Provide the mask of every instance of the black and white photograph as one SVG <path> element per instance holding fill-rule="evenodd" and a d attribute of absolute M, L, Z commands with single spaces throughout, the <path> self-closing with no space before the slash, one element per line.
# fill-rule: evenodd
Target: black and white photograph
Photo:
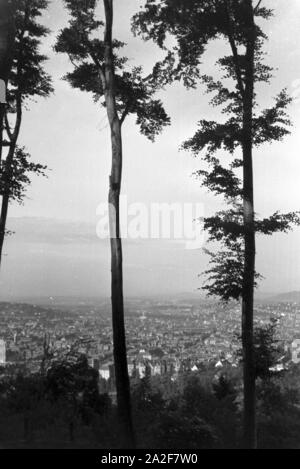
<path fill-rule="evenodd" d="M 0 0 L 0 448 L 12 454 L 68 451 L 74 464 L 81 450 L 89 450 L 89 460 L 82 458 L 85 467 L 120 464 L 126 467 L 158 463 L 202 465 L 202 450 L 267 450 L 300 449 L 300 0 Z"/>

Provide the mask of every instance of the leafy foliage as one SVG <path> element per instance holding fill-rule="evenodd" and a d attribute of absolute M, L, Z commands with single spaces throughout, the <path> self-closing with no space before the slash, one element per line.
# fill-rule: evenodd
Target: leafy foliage
<path fill-rule="evenodd" d="M 209 268 L 202 274 L 206 276 L 206 284 L 201 288 L 207 292 L 208 296 L 219 296 L 223 301 L 227 302 L 232 299 L 237 300 L 241 297 L 243 286 L 243 252 L 241 248 L 242 247 L 240 243 L 236 243 L 235 245 L 231 245 L 231 248 L 226 250 L 225 249 L 215 253 L 207 250 L 206 252 L 210 255 Z"/>
<path fill-rule="evenodd" d="M 43 66 L 48 57 L 40 53 L 40 48 L 43 38 L 49 34 L 50 30 L 38 22 L 41 16 L 48 6 L 48 0 L 18 0 L 16 12 L 16 41 L 14 54 L 13 67 L 9 78 L 8 99 L 11 113 L 15 110 L 17 98 L 21 98 L 22 102 L 38 96 L 47 97 L 53 92 L 50 75 L 45 71 Z"/>
<path fill-rule="evenodd" d="M 8 200 L 12 200 L 22 203 L 26 189 L 30 182 L 30 174 L 45 176 L 46 167 L 40 164 L 30 162 L 30 157 L 23 147 L 17 145 L 22 122 L 23 111 L 30 101 L 37 97 L 48 97 L 53 91 L 50 75 L 45 71 L 44 66 L 47 57 L 39 52 L 44 38 L 50 31 L 40 23 L 40 18 L 49 4 L 47 0 L 16 0 L 15 22 L 16 26 L 16 35 L 12 68 L 9 78 L 7 96 L 8 105 L 5 118 L 5 129 L 7 136 L 8 151 L 6 157 L 2 159 L 0 167 L 0 191 L 3 198 L 2 203 L 3 216 L 1 218 L 1 250 L 4 239 L 7 211 Z"/>
<path fill-rule="evenodd" d="M 134 417 L 139 447 L 148 448 L 232 449 L 239 447 L 241 418 L 240 405 L 242 382 L 242 368 L 228 365 L 217 371 L 213 363 L 204 365 L 201 372 L 186 372 L 175 381 L 167 376 L 152 376 L 148 373 L 142 380 L 133 382 L 133 399 Z M 80 427 L 89 437 L 90 441 L 84 444 L 98 447 L 117 448 L 119 443 L 114 406 L 107 395 L 99 395 L 95 371 L 87 366 L 86 360 L 82 357 L 74 360 L 69 359 L 55 360 L 49 368 L 46 377 L 39 374 L 29 375 L 23 371 L 9 377 L 7 368 L 1 371 L 0 390 L 1 413 L 0 426 L 0 433 L 7 432 L 7 421 L 10 425 L 18 418 L 19 426 L 27 425 L 33 439 L 35 432 L 40 442 L 43 435 L 46 443 L 50 434 L 56 434 L 56 445 L 66 447 L 65 433 L 60 434 L 60 421 L 69 426 L 73 424 L 76 430 L 73 436 L 80 442 Z M 256 331 L 255 340 L 257 353 L 263 353 L 265 367 L 257 369 L 258 383 L 257 391 L 258 399 L 258 448 L 299 448 L 300 423 L 299 402 L 299 366 L 293 365 L 283 372 L 275 373 L 267 370 L 277 363 L 282 351 L 276 337 L 275 321 Z M 20 433 L 17 426 L 9 444 L 18 444 L 16 434 Z"/>
<path fill-rule="evenodd" d="M 67 406 L 72 419 L 80 416 L 86 420 L 88 417 L 88 409 L 93 409 L 100 412 L 103 410 L 102 405 L 103 403 L 100 398 L 98 388 L 98 373 L 94 369 L 89 367 L 85 356 L 81 356 L 75 362 L 67 360 L 54 362 L 48 370 L 46 377 L 46 393 L 52 401 L 59 401 L 63 400 L 64 406 Z"/>
<path fill-rule="evenodd" d="M 70 16 L 69 25 L 60 32 L 54 49 L 60 53 L 67 53 L 74 68 L 64 78 L 75 88 L 92 93 L 95 101 L 99 101 L 105 107 L 105 90 L 100 76 L 104 71 L 104 56 L 105 52 L 104 41 L 97 38 L 104 25 L 102 20 L 97 18 L 97 9 L 98 1 L 72 1 L 65 0 L 65 4 Z M 140 129 L 141 133 L 152 141 L 170 121 L 164 109 L 161 101 L 154 96 L 159 88 L 150 75 L 145 78 L 141 67 L 128 68 L 127 58 L 121 55 L 120 52 L 124 44 L 117 40 L 113 40 L 113 53 L 115 76 L 115 91 L 117 108 L 121 122 L 130 114 L 136 116 L 136 122 Z"/>
<path fill-rule="evenodd" d="M 195 87 L 201 76 L 201 60 L 208 44 L 213 40 L 221 37 L 227 40 L 230 32 L 230 38 L 238 46 L 245 46 L 247 39 L 247 17 L 244 4 L 238 0 L 225 1 L 221 0 L 191 0 L 187 2 L 183 0 L 146 0 L 143 9 L 133 17 L 132 26 L 134 33 L 140 35 L 147 40 L 153 40 L 158 46 L 167 51 L 166 58 L 157 66 L 156 71 L 160 78 L 165 74 L 165 82 L 170 83 L 175 80 L 182 80 L 186 87 Z M 228 74 L 232 75 L 232 71 L 235 67 L 231 56 L 220 59 Z M 271 10 L 262 7 L 255 10 L 255 17 L 268 19 L 272 14 Z M 257 57 L 260 53 L 259 44 L 265 36 L 260 27 L 256 25 L 257 45 Z M 258 76 L 269 77 L 268 68 L 260 66 L 259 61 L 256 67 Z M 241 54 L 236 54 L 241 68 L 245 67 L 245 57 Z M 170 35 L 175 41 L 175 46 L 168 48 Z"/>
<path fill-rule="evenodd" d="M 14 158 L 9 172 L 4 169 L 2 165 L 0 169 L 0 194 L 4 195 L 5 187 L 8 183 L 9 189 L 9 198 L 21 204 L 23 201 L 26 189 L 31 183 L 30 176 L 32 174 L 39 176 L 46 176 L 47 166 L 36 163 L 30 162 L 30 156 L 23 147 L 17 147 L 16 149 Z"/>
<path fill-rule="evenodd" d="M 268 380 L 274 376 L 278 376 L 281 372 L 277 371 L 277 365 L 281 364 L 280 360 L 285 357 L 285 353 L 283 345 L 279 338 L 278 329 L 278 319 L 275 317 L 271 317 L 269 322 L 263 325 L 256 324 L 254 330 L 254 350 L 255 372 L 255 376 L 261 380 L 264 381 Z M 238 349 L 237 354 L 238 360 L 243 361 L 243 354 L 242 349 Z M 237 340 L 241 341 L 241 337 L 239 335 Z"/>

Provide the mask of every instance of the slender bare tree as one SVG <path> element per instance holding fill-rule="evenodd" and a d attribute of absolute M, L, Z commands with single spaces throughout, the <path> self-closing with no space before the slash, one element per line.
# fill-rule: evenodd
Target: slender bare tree
<path fill-rule="evenodd" d="M 124 313 L 122 250 L 122 244 L 120 226 L 120 206 L 119 202 L 121 189 L 123 149 L 122 138 L 122 126 L 128 114 L 135 115 L 142 134 L 152 140 L 169 123 L 169 119 L 164 110 L 161 102 L 153 97 L 158 88 L 152 76 L 143 77 L 141 67 L 135 67 L 131 70 L 127 65 L 127 58 L 119 55 L 119 51 L 125 45 L 113 37 L 113 0 L 103 0 L 104 12 L 104 21 L 96 15 L 96 11 L 100 2 L 96 0 L 65 0 L 65 4 L 71 15 L 69 26 L 62 30 L 57 40 L 56 47 L 57 52 L 67 53 L 74 68 L 73 72 L 69 73 L 65 77 L 73 87 L 93 93 L 95 101 L 100 101 L 106 110 L 109 123 L 111 139 L 112 163 L 109 184 L 109 217 L 111 260 L 111 299 L 115 372 L 117 395 L 118 412 L 123 431 L 123 446 L 133 447 L 135 442 L 131 413 L 130 385 L 128 373 Z M 98 38 L 104 25 L 104 32 L 103 40 Z"/>

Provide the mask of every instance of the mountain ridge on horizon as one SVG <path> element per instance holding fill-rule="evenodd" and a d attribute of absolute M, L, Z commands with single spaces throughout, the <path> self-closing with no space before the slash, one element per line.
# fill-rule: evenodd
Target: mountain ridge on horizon
<path fill-rule="evenodd" d="M 92 295 L 64 295 L 66 296 L 58 295 L 36 296 L 30 295 L 26 296 L 22 295 L 23 296 L 6 296 L 4 297 L 0 296 L 0 302 L 16 303 L 20 303 L 52 305 L 64 303 L 69 304 L 76 302 L 81 303 L 79 302 L 110 301 L 109 296 L 99 295 L 100 296 Z M 164 300 L 164 301 L 179 300 L 185 301 L 199 299 L 199 301 L 215 301 L 214 299 L 206 297 L 205 295 L 195 292 L 184 292 L 173 295 L 168 294 L 146 295 L 128 295 L 127 300 L 155 300 L 159 301 Z M 259 292 L 256 296 L 256 302 L 300 302 L 300 290 L 295 290 L 293 291 L 279 293 L 277 294 L 268 292 Z"/>

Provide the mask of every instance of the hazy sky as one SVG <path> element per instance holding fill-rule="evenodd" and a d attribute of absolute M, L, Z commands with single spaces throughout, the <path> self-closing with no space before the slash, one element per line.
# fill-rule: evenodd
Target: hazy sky
<path fill-rule="evenodd" d="M 0 282 L 1 297 L 30 295 L 109 295 L 110 271 L 108 242 L 96 238 L 97 204 L 106 201 L 110 168 L 109 132 L 104 109 L 93 103 L 92 96 L 71 89 L 61 78 L 70 68 L 67 57 L 55 54 L 52 48 L 59 29 L 66 25 L 67 17 L 60 0 L 52 0 L 45 22 L 53 31 L 42 47 L 50 59 L 46 66 L 54 81 L 55 95 L 49 99 L 30 104 L 29 110 L 25 112 L 20 142 L 28 148 L 33 158 L 51 168 L 48 179 L 34 179 L 24 206 L 11 205 L 9 227 L 17 232 L 7 240 Z M 172 125 L 152 144 L 140 135 L 132 118 L 125 123 L 123 131 L 124 149 L 124 171 L 123 194 L 127 195 L 129 202 L 201 202 L 207 214 L 220 207 L 218 200 L 207 194 L 191 176 L 192 172 L 200 167 L 200 161 L 178 150 L 181 143 L 193 134 L 200 119 L 216 117 L 217 110 L 211 108 L 201 89 L 187 91 L 178 83 L 159 93 L 172 120 Z M 275 16 L 266 27 L 270 39 L 266 47 L 268 63 L 278 68 L 271 86 L 265 86 L 259 90 L 260 103 L 267 106 L 275 95 L 284 87 L 298 99 L 289 107 L 294 126 L 291 136 L 283 142 L 265 146 L 255 153 L 254 167 L 255 173 L 256 211 L 263 216 L 277 211 L 298 210 L 300 205 L 299 179 L 300 165 L 299 151 L 300 141 L 300 0 L 264 0 L 264 4 L 274 8 Z M 207 259 L 200 250 L 193 251 L 185 249 L 184 243 L 169 241 L 125 241 L 124 248 L 125 294 L 132 295 L 194 291 L 201 284 L 198 275 L 205 267 Z M 280 291 L 300 289 L 300 233 L 298 229 L 292 234 L 275 236 L 271 239 L 259 239 L 257 245 L 257 268 L 266 277 L 261 286 L 262 291 Z M 115 35 L 127 43 L 126 52 L 132 65 L 141 64 L 147 73 L 162 54 L 155 46 L 132 37 L 130 30 L 130 18 L 143 2 L 138 0 L 115 0 Z M 214 73 L 214 62 L 223 50 L 223 44 L 218 43 L 208 49 L 203 61 L 203 73 Z"/>

